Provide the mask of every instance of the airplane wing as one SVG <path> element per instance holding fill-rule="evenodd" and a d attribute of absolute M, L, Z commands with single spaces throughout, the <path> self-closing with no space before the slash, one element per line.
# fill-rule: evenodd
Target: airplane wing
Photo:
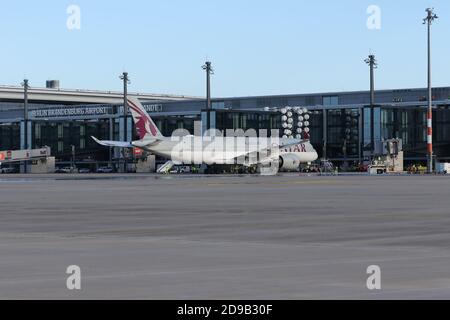
<path fill-rule="evenodd" d="M 272 151 L 271 148 L 262 148 L 258 150 L 246 151 L 241 152 L 238 154 L 233 154 L 233 156 L 229 157 L 225 157 L 225 159 L 220 159 L 221 160 L 229 161 L 242 157 L 247 157 L 254 156 L 256 160 L 256 158 L 258 153 L 265 152 L 268 154 Z M 278 146 L 279 149 L 297 145 L 301 143 L 301 141 L 294 139 L 291 140 L 293 141 L 286 142 L 284 143 L 280 141 L 280 144 L 276 145 L 273 146 L 274 149 Z M 261 159 L 262 163 L 264 161 L 271 161 L 273 160 L 272 156 L 265 159 Z"/>
<path fill-rule="evenodd" d="M 96 138 L 93 136 L 90 137 L 97 143 L 103 146 L 112 147 L 129 148 L 133 148 L 134 146 L 130 143 L 126 142 L 114 141 L 100 140 Z"/>

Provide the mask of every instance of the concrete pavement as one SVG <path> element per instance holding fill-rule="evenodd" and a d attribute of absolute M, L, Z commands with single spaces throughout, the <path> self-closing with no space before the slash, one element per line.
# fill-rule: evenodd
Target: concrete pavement
<path fill-rule="evenodd" d="M 0 176 L 0 299 L 265 299 L 345 299 L 450 298 L 450 177 L 407 176 L 377 177 L 366 176 L 310 177 L 289 174 L 275 177 L 247 176 L 156 176 L 150 175 Z M 82 291 L 69 291 L 66 287 L 66 268 L 70 265 L 80 265 L 82 272 Z M 369 265 L 380 265 L 382 273 L 382 290 L 374 292 L 366 289 L 366 270 Z"/>

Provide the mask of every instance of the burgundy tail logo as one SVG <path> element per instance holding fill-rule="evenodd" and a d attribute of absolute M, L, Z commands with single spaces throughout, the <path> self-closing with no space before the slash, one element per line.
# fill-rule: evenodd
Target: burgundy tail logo
<path fill-rule="evenodd" d="M 131 110 L 135 119 L 135 124 L 137 132 L 140 138 L 141 139 L 142 139 L 148 134 L 150 134 L 154 137 L 158 135 L 158 130 L 145 111 L 146 110 L 143 110 L 131 100 L 128 100 L 129 107 Z"/>

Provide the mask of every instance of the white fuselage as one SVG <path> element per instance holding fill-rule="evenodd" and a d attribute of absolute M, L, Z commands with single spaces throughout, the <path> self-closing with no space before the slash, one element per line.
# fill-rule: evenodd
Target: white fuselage
<path fill-rule="evenodd" d="M 133 142 L 133 145 L 155 154 L 172 160 L 173 162 L 183 164 L 241 164 L 250 165 L 267 162 L 288 155 L 297 159 L 299 163 L 308 163 L 316 160 L 318 157 L 317 153 L 312 146 L 309 141 L 301 142 L 297 145 L 279 149 L 279 145 L 285 145 L 290 139 L 279 139 L 248 137 L 213 137 L 183 136 L 185 137 L 165 138 L 162 140 L 145 140 Z"/>
<path fill-rule="evenodd" d="M 316 161 L 318 158 L 318 154 L 309 141 L 307 141 L 294 146 L 280 149 L 280 155 L 283 156 L 287 155 L 291 155 L 298 158 L 299 163 L 310 163 Z"/>

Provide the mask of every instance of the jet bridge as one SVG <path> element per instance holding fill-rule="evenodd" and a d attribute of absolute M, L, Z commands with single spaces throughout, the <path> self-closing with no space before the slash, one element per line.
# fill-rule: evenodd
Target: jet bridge
<path fill-rule="evenodd" d="M 28 162 L 32 165 L 27 165 L 27 173 L 50 173 L 54 172 L 55 168 L 55 158 L 51 156 L 51 150 L 48 146 L 44 148 L 25 150 L 14 150 L 0 151 L 0 166 L 11 165 L 16 164 L 22 162 Z M 25 171 L 23 167 L 21 165 L 21 171 Z"/>

